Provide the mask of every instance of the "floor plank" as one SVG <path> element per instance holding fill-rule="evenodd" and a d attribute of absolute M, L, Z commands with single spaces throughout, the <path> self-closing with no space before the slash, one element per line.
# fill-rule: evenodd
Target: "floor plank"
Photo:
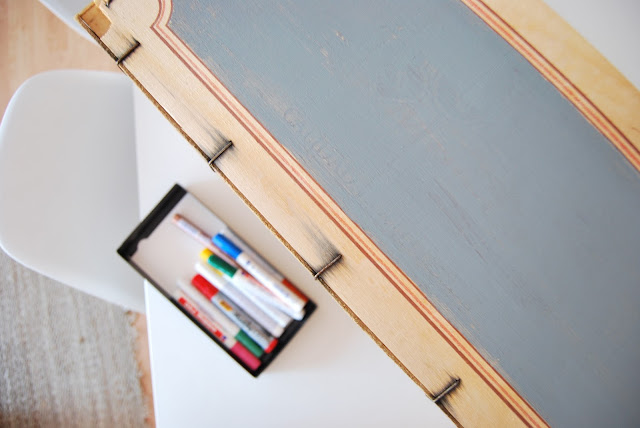
<path fill-rule="evenodd" d="M 0 110 L 3 114 L 13 93 L 25 80 L 34 75 L 47 70 L 71 68 L 78 69 L 119 71 L 112 60 L 96 45 L 83 38 L 68 27 L 36 0 L 0 0 L 0 72 Z"/>

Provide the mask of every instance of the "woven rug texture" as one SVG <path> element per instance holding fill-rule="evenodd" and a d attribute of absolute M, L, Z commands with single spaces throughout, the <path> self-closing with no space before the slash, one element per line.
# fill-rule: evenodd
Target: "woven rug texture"
<path fill-rule="evenodd" d="M 136 329 L 131 325 L 134 314 L 44 277 L 19 265 L 0 250 L 0 427 L 145 427 L 145 404 L 139 380 L 140 375 L 135 357 Z"/>

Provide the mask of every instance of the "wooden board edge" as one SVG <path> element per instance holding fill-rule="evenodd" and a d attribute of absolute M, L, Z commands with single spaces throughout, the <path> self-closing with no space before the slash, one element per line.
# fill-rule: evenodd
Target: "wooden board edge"
<path fill-rule="evenodd" d="M 101 39 L 108 31 L 111 25 L 111 23 L 101 11 L 95 2 L 91 2 L 80 12 L 76 15 L 75 19 L 92 37 L 99 44 L 111 55 L 111 52 L 102 44 Z"/>
<path fill-rule="evenodd" d="M 573 28 L 541 0 L 512 1 L 508 0 L 460 0 L 465 4 L 522 55 L 573 104 L 625 157 L 640 172 L 640 91 L 630 82 L 599 52 Z"/>

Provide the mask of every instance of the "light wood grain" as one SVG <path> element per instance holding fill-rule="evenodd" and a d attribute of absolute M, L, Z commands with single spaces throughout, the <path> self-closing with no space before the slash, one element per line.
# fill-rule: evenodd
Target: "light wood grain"
<path fill-rule="evenodd" d="M 101 38 L 102 45 L 116 58 L 129 49 L 135 39 L 142 44 L 122 65 L 125 72 L 141 86 L 165 114 L 203 155 L 206 160 L 220 145 L 219 135 L 234 141 L 234 147 L 215 163 L 218 171 L 266 224 L 313 274 L 338 252 L 344 255 L 343 260 L 323 276 L 322 283 L 335 298 L 409 376 L 431 396 L 455 378 L 462 378 L 461 386 L 439 403 L 457 423 L 472 426 L 545 426 L 545 422 L 534 410 L 436 309 L 417 287 L 340 209 L 331 198 L 278 142 L 249 113 L 203 64 L 166 27 L 168 10 L 160 10 L 157 0 L 113 3 L 110 9 L 100 7 L 112 26 Z M 622 147 L 635 149 L 633 133 L 619 131 L 630 121 L 625 112 L 634 106 L 635 95 L 615 101 L 623 105 L 622 109 L 607 109 L 607 103 L 584 96 L 591 93 L 587 83 L 569 97 L 572 101 L 595 106 L 579 110 L 610 138 L 622 141 Z M 605 59 L 596 55 L 583 60 L 572 58 L 572 65 L 550 79 L 556 83 L 571 83 L 573 69 L 580 69 L 580 63 L 607 69 Z M 554 20 L 554 35 L 573 32 L 563 22 Z M 583 52 L 585 40 L 569 37 L 575 52 Z M 620 83 L 622 92 L 627 92 L 626 82 L 614 77 L 611 84 Z M 503 33 L 513 41 L 522 42 L 518 35 Z M 617 124 L 608 131 L 606 121 Z M 541 20 L 550 18 L 543 13 Z"/>
<path fill-rule="evenodd" d="M 34 0 L 17 1 L 13 0 L 0 0 L 0 86 L 0 114 L 3 114 L 13 94 L 24 81 L 35 74 L 56 69 L 82 69 L 120 72 L 120 70 L 98 45 L 88 41 L 69 28 L 40 3 Z M 138 314 L 133 322 L 138 334 L 136 340 L 136 359 L 141 375 L 139 381 L 147 406 L 147 426 L 155 427 L 151 384 L 147 328 L 145 314 Z"/>

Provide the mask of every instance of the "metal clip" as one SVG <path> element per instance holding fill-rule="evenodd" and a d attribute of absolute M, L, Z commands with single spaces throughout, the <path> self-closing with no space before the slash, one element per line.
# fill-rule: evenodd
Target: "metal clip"
<path fill-rule="evenodd" d="M 140 42 L 136 41 L 138 40 L 132 39 L 134 40 L 134 44 L 120 57 L 116 59 L 116 65 L 120 66 L 121 63 L 129 56 L 140 46 Z"/>
<path fill-rule="evenodd" d="M 342 256 L 343 255 L 339 254 L 338 255 L 323 267 L 314 275 L 314 279 L 319 279 L 324 272 L 325 272 L 341 260 Z"/>
<path fill-rule="evenodd" d="M 450 393 L 460 385 L 461 381 L 459 378 L 455 379 L 432 399 L 433 402 L 436 403 Z"/>
<path fill-rule="evenodd" d="M 214 162 L 228 149 L 233 145 L 232 141 L 228 141 L 225 146 L 224 146 L 217 152 L 212 156 L 208 162 L 208 164 L 212 169 L 214 166 Z"/>

